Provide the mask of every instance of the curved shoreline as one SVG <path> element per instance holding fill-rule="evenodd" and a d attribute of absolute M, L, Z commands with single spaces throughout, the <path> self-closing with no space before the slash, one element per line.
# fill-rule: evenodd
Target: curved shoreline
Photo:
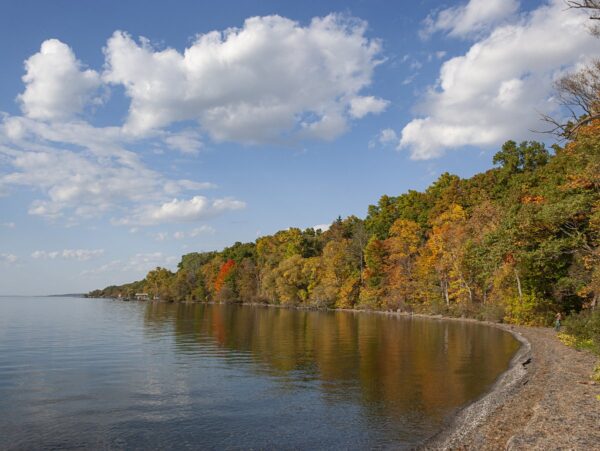
<path fill-rule="evenodd" d="M 511 333 L 524 344 L 511 360 L 511 365 L 483 397 L 461 410 L 442 431 L 423 443 L 421 449 L 534 450 L 566 449 L 573 450 L 585 450 L 600 449 L 600 389 L 600 385 L 591 381 L 590 376 L 598 358 L 591 353 L 575 350 L 561 343 L 552 329 L 517 326 L 496 325 Z M 523 365 L 530 358 L 530 363 Z"/>
<path fill-rule="evenodd" d="M 513 335 L 522 344 L 511 360 L 508 368 L 480 398 L 462 408 L 440 431 L 422 443 L 419 449 L 510 450 L 547 450 L 556 449 L 585 450 L 600 449 L 600 385 L 589 380 L 598 358 L 593 354 L 568 347 L 559 341 L 553 329 L 510 325 L 472 319 L 400 312 L 370 311 L 351 309 L 329 309 L 359 313 L 366 312 L 399 317 L 412 317 L 477 323 L 499 328 Z"/>
<path fill-rule="evenodd" d="M 421 449 L 445 449 L 454 448 L 466 445 L 467 437 L 485 422 L 496 408 L 508 398 L 517 394 L 527 375 L 527 371 L 523 363 L 531 358 L 531 344 L 524 336 L 507 326 L 500 324 L 472 320 L 472 321 L 486 324 L 490 326 L 499 328 L 510 333 L 522 344 L 512 358 L 507 370 L 502 373 L 486 393 L 479 398 L 460 410 L 444 428 L 436 434 L 428 439 L 421 445 Z"/>
<path fill-rule="evenodd" d="M 467 449 L 471 448 L 482 449 L 482 443 L 477 443 L 472 437 L 482 425 L 489 421 L 493 412 L 507 400 L 516 396 L 523 384 L 527 384 L 528 371 L 523 363 L 532 357 L 532 347 L 529 341 L 515 326 L 468 318 L 446 317 L 442 315 L 432 315 L 416 313 L 351 309 L 322 309 L 326 311 L 341 311 L 351 313 L 368 313 L 389 316 L 408 318 L 419 318 L 433 320 L 462 322 L 482 324 L 500 329 L 509 333 L 522 344 L 512 358 L 507 369 L 501 374 L 490 388 L 477 399 L 463 407 L 449 420 L 440 431 L 423 441 L 417 448 L 422 449 Z M 298 307 L 267 304 L 245 303 L 241 305 L 298 309 Z M 498 446 L 493 446 L 489 449 L 498 449 Z"/>
<path fill-rule="evenodd" d="M 501 329 L 513 335 L 522 344 L 512 358 L 508 368 L 481 397 L 462 408 L 448 421 L 440 431 L 420 444 L 418 449 L 535 450 L 563 449 L 584 450 L 600 449 L 600 384 L 589 380 L 597 359 L 592 353 L 575 350 L 561 343 L 552 329 L 509 325 L 467 318 L 460 318 L 398 312 L 350 309 L 310 309 L 294 306 L 248 303 L 238 305 L 305 310 L 342 311 L 357 313 L 372 313 L 389 316 L 478 323 Z"/>

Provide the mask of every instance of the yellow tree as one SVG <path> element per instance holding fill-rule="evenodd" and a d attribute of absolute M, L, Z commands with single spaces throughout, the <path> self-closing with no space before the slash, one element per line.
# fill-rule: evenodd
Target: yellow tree
<path fill-rule="evenodd" d="M 470 281 L 466 275 L 463 266 L 463 255 L 465 248 L 464 244 L 466 237 L 466 213 L 460 205 L 454 204 L 433 220 L 431 233 L 419 258 L 419 266 L 420 278 L 426 283 L 433 279 L 433 274 L 446 307 L 450 307 L 451 302 L 460 303 L 472 302 L 473 292 Z M 425 287 L 426 298 L 430 299 L 432 290 L 430 285 Z"/>
<path fill-rule="evenodd" d="M 420 227 L 416 222 L 403 219 L 398 219 L 392 225 L 389 231 L 389 237 L 384 242 L 387 253 L 385 268 L 387 284 L 387 292 L 383 304 L 387 308 L 397 309 L 408 302 L 414 295 L 414 266 L 420 242 Z"/>
<path fill-rule="evenodd" d="M 257 264 L 259 272 L 258 277 L 259 286 L 258 291 L 261 297 L 273 303 L 277 303 L 275 282 L 276 276 L 275 272 L 278 266 L 286 259 L 293 256 L 301 256 L 302 252 L 302 234 L 300 230 L 296 228 L 280 231 L 273 235 L 259 238 L 256 243 Z"/>
<path fill-rule="evenodd" d="M 284 304 L 290 304 L 307 303 L 318 280 L 319 269 L 318 265 L 320 260 L 318 257 L 304 258 L 298 255 L 293 255 L 280 263 L 274 272 L 275 277 L 274 281 L 278 301 Z"/>
<path fill-rule="evenodd" d="M 384 242 L 373 236 L 369 241 L 365 249 L 365 259 L 366 267 L 363 278 L 363 286 L 360 293 L 360 304 L 368 308 L 379 308 L 385 295 L 386 272 L 385 274 L 387 251 Z"/>
<path fill-rule="evenodd" d="M 171 289 L 171 284 L 174 274 L 166 268 L 157 267 L 149 272 L 146 277 L 146 285 L 149 292 L 153 297 L 157 297 L 163 300 L 172 300 Z"/>
<path fill-rule="evenodd" d="M 323 253 L 320 259 L 321 271 L 318 285 L 316 286 L 313 294 L 314 302 L 319 305 L 328 306 L 349 307 L 354 304 L 355 299 L 351 299 L 352 289 L 347 293 L 345 289 L 343 299 L 341 291 L 343 285 L 347 283 L 347 279 L 352 278 L 358 281 L 359 277 L 359 271 L 355 264 L 355 260 L 350 239 L 330 240 L 323 249 Z"/>

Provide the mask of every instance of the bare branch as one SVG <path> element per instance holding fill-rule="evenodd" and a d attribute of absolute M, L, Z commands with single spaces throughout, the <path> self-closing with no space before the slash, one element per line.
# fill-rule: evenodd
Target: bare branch
<path fill-rule="evenodd" d="M 600 118 L 600 59 L 596 59 L 579 71 L 564 76 L 555 83 L 555 89 L 557 93 L 558 104 L 570 113 L 565 122 L 545 114 L 541 115 L 542 120 L 551 125 L 550 129 L 543 132 L 556 135 L 562 139 L 569 139 L 582 127 L 594 120 Z M 592 0 L 597 1 L 600 5 L 600 0 Z"/>
<path fill-rule="evenodd" d="M 572 135 L 581 127 L 585 125 L 586 125 L 594 120 L 600 119 L 600 114 L 596 114 L 591 116 L 587 117 L 580 121 L 576 124 L 569 130 L 569 134 Z"/>
<path fill-rule="evenodd" d="M 589 19 L 594 20 L 600 20 L 600 0 L 566 0 L 565 3 L 569 9 L 581 9 L 589 11 Z M 590 31 L 595 37 L 600 37 L 600 25 L 596 24 L 597 25 L 590 26 Z"/>
<path fill-rule="evenodd" d="M 580 9 L 589 10 L 590 14 L 590 19 L 595 20 L 600 20 L 600 0 L 567 0 L 566 3 L 569 9 Z"/>

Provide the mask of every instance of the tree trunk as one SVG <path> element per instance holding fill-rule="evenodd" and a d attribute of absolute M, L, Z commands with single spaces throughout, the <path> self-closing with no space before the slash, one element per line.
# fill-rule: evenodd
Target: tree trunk
<path fill-rule="evenodd" d="M 361 288 L 363 285 L 363 254 L 361 250 L 360 255 L 360 282 Z"/>
<path fill-rule="evenodd" d="M 444 297 L 446 302 L 446 304 L 449 308 L 450 303 L 449 299 L 448 286 L 447 281 L 443 279 L 440 280 L 440 285 L 443 292 Z"/>
<path fill-rule="evenodd" d="M 522 290 L 520 278 L 517 270 L 515 268 L 514 271 L 516 277 L 519 299 L 522 300 Z"/>

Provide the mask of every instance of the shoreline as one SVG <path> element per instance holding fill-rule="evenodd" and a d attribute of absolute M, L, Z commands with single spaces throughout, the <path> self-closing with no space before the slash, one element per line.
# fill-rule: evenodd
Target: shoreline
<path fill-rule="evenodd" d="M 418 313 L 349 309 L 319 309 L 256 303 L 244 303 L 240 305 L 302 310 L 341 311 L 356 313 L 371 313 L 390 316 L 476 323 L 498 328 L 512 334 L 521 344 L 507 368 L 487 391 L 477 399 L 461 408 L 439 432 L 422 442 L 418 449 L 537 450 L 559 449 L 582 450 L 600 449 L 600 384 L 591 381 L 590 376 L 599 359 L 592 353 L 571 348 L 559 341 L 553 329 L 506 324 L 461 317 L 450 317 Z"/>
<path fill-rule="evenodd" d="M 501 373 L 491 387 L 477 399 L 462 407 L 439 432 L 426 439 L 419 445 L 418 449 L 454 449 L 467 446 L 467 443 L 472 441 L 467 437 L 472 434 L 484 423 L 488 420 L 493 411 L 509 397 L 516 396 L 523 381 L 527 376 L 527 370 L 523 363 L 531 358 L 531 344 L 520 332 L 516 331 L 514 325 L 478 320 L 473 318 L 455 317 L 418 313 L 370 310 L 352 309 L 313 309 L 294 306 L 285 306 L 273 304 L 240 303 L 244 306 L 257 306 L 303 310 L 341 311 L 352 313 L 367 313 L 406 318 L 417 318 L 433 320 L 463 322 L 482 324 L 503 330 L 511 334 L 516 340 L 520 342 L 520 346 L 512 358 L 507 369 Z"/>
<path fill-rule="evenodd" d="M 520 326 L 506 326 L 499 324 L 497 326 L 511 333 L 523 343 L 513 358 L 508 370 L 502 374 L 486 394 L 460 411 L 444 429 L 422 444 L 421 449 L 534 450 L 562 449 L 579 450 L 600 449 L 600 390 L 600 384 L 592 382 L 590 378 L 598 357 L 589 352 L 576 350 L 561 343 L 552 329 Z M 530 358 L 530 363 L 523 365 Z"/>
<path fill-rule="evenodd" d="M 463 407 L 458 412 L 442 430 L 426 440 L 421 445 L 421 449 L 450 449 L 465 446 L 469 435 L 474 433 L 482 424 L 488 420 L 493 411 L 509 397 L 516 396 L 521 385 L 528 382 L 526 378 L 528 373 L 524 362 L 531 358 L 531 343 L 520 333 L 516 331 L 508 325 L 472 320 L 474 322 L 480 322 L 503 330 L 509 333 L 520 342 L 520 346 L 512 358 L 506 371 L 500 374 L 489 390 L 477 399 Z"/>
<path fill-rule="evenodd" d="M 507 368 L 483 395 L 459 409 L 437 433 L 422 442 L 417 449 L 466 449 L 489 450 L 505 449 L 516 450 L 579 449 L 583 450 L 600 449 L 600 385 L 589 380 L 598 357 L 589 352 L 576 350 L 565 345 L 559 341 L 553 329 L 513 325 L 460 317 L 403 312 L 351 309 L 322 309 L 258 303 L 240 303 L 236 305 L 315 311 L 340 311 L 356 313 L 370 313 L 389 316 L 478 323 L 501 329 L 513 335 L 521 344 Z M 209 302 L 216 305 L 221 303 Z"/>

